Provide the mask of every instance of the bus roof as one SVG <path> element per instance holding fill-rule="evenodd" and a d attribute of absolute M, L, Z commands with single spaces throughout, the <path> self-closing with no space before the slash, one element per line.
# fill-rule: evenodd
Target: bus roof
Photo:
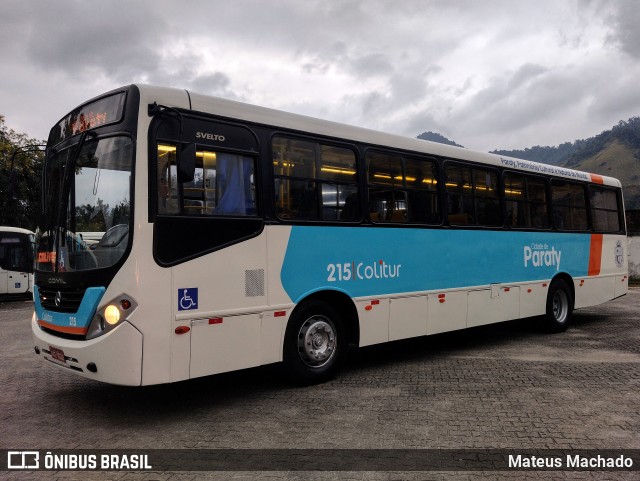
<path fill-rule="evenodd" d="M 169 106 L 180 108 L 188 107 L 195 111 L 261 124 L 289 129 L 380 146 L 401 149 L 418 153 L 474 162 L 502 167 L 525 172 L 549 175 L 618 187 L 622 187 L 620 181 L 614 178 L 511 157 L 476 151 L 419 139 L 406 137 L 291 113 L 183 90 L 145 85 L 136 85 L 140 90 L 142 99 L 157 98 L 158 103 L 166 103 L 170 99 L 178 101 L 177 105 L 169 103 Z"/>
<path fill-rule="evenodd" d="M 0 232 L 4 232 L 17 233 L 34 235 L 34 232 L 31 231 L 23 228 L 6 226 L 0 226 Z"/>

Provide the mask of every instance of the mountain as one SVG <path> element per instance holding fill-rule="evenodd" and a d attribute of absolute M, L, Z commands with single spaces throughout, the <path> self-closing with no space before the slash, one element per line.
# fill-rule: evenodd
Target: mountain
<path fill-rule="evenodd" d="M 545 146 L 538 146 L 527 148 L 523 150 L 495 150 L 491 152 L 496 154 L 519 158 L 558 166 L 564 166 L 568 158 L 569 158 L 578 152 L 585 141 L 579 140 L 572 143 L 566 142 L 555 147 Z"/>
<path fill-rule="evenodd" d="M 555 147 L 545 146 L 537 146 L 520 150 L 493 150 L 492 153 L 570 168 L 618 178 L 622 183 L 626 209 L 640 209 L 640 117 L 633 117 L 626 121 L 621 121 L 610 129 L 590 138 L 563 143 Z M 430 133 L 430 138 L 424 140 L 438 141 L 438 137 L 444 139 L 448 145 L 459 145 L 440 135 L 429 132 L 417 137 L 419 138 Z"/>
<path fill-rule="evenodd" d="M 640 117 L 633 117 L 626 121 L 621 121 L 610 129 L 588 139 L 567 142 L 555 147 L 542 147 L 538 146 L 518 151 L 511 151 L 497 150 L 492 153 L 511 156 L 609 176 L 617 178 L 622 182 L 626 209 L 640 209 Z"/>
<path fill-rule="evenodd" d="M 418 139 L 435 142 L 459 147 L 463 147 L 463 146 L 452 141 L 448 139 L 442 135 L 434 132 L 429 131 L 421 134 L 417 136 Z"/>
<path fill-rule="evenodd" d="M 640 147 L 634 147 L 620 139 L 614 138 L 609 140 L 596 151 L 587 156 L 572 156 L 567 161 L 566 166 L 573 169 L 586 171 L 618 178 L 622 183 L 626 209 L 640 209 Z"/>

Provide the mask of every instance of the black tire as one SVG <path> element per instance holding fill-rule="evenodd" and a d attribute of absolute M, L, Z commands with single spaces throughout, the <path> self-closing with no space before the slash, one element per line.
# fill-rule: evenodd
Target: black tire
<path fill-rule="evenodd" d="M 341 317 L 334 308 L 320 301 L 309 301 L 297 307 L 289 321 L 285 336 L 283 352 L 283 365 L 285 369 L 285 375 L 293 382 L 300 385 L 311 385 L 325 382 L 335 377 L 341 365 L 345 360 L 348 347 L 348 341 Z"/>
<path fill-rule="evenodd" d="M 557 279 L 551 283 L 547 296 L 546 309 L 546 327 L 549 332 L 555 333 L 564 332 L 569 326 L 572 321 L 574 301 L 572 292 L 567 282 L 561 279 Z"/>

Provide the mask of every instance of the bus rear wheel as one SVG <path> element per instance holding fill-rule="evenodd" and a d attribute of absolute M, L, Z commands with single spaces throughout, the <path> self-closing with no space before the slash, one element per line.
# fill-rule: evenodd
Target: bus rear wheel
<path fill-rule="evenodd" d="M 284 366 L 287 377 L 296 384 L 309 385 L 325 382 L 335 377 L 345 358 L 348 344 L 342 321 L 338 312 L 327 304 L 317 301 L 310 301 L 298 307 L 294 312 L 289 322 L 285 336 L 283 355 Z"/>
<path fill-rule="evenodd" d="M 567 282 L 561 279 L 557 279 L 551 283 L 547 296 L 546 311 L 546 326 L 548 331 L 555 333 L 564 332 L 570 325 L 573 313 L 573 298 L 571 290 Z"/>

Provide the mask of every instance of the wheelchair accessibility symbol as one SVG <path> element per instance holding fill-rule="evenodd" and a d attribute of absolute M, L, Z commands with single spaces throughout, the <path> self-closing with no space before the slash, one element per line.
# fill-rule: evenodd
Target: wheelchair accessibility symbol
<path fill-rule="evenodd" d="M 178 311 L 198 309 L 198 288 L 180 288 L 178 291 Z"/>

